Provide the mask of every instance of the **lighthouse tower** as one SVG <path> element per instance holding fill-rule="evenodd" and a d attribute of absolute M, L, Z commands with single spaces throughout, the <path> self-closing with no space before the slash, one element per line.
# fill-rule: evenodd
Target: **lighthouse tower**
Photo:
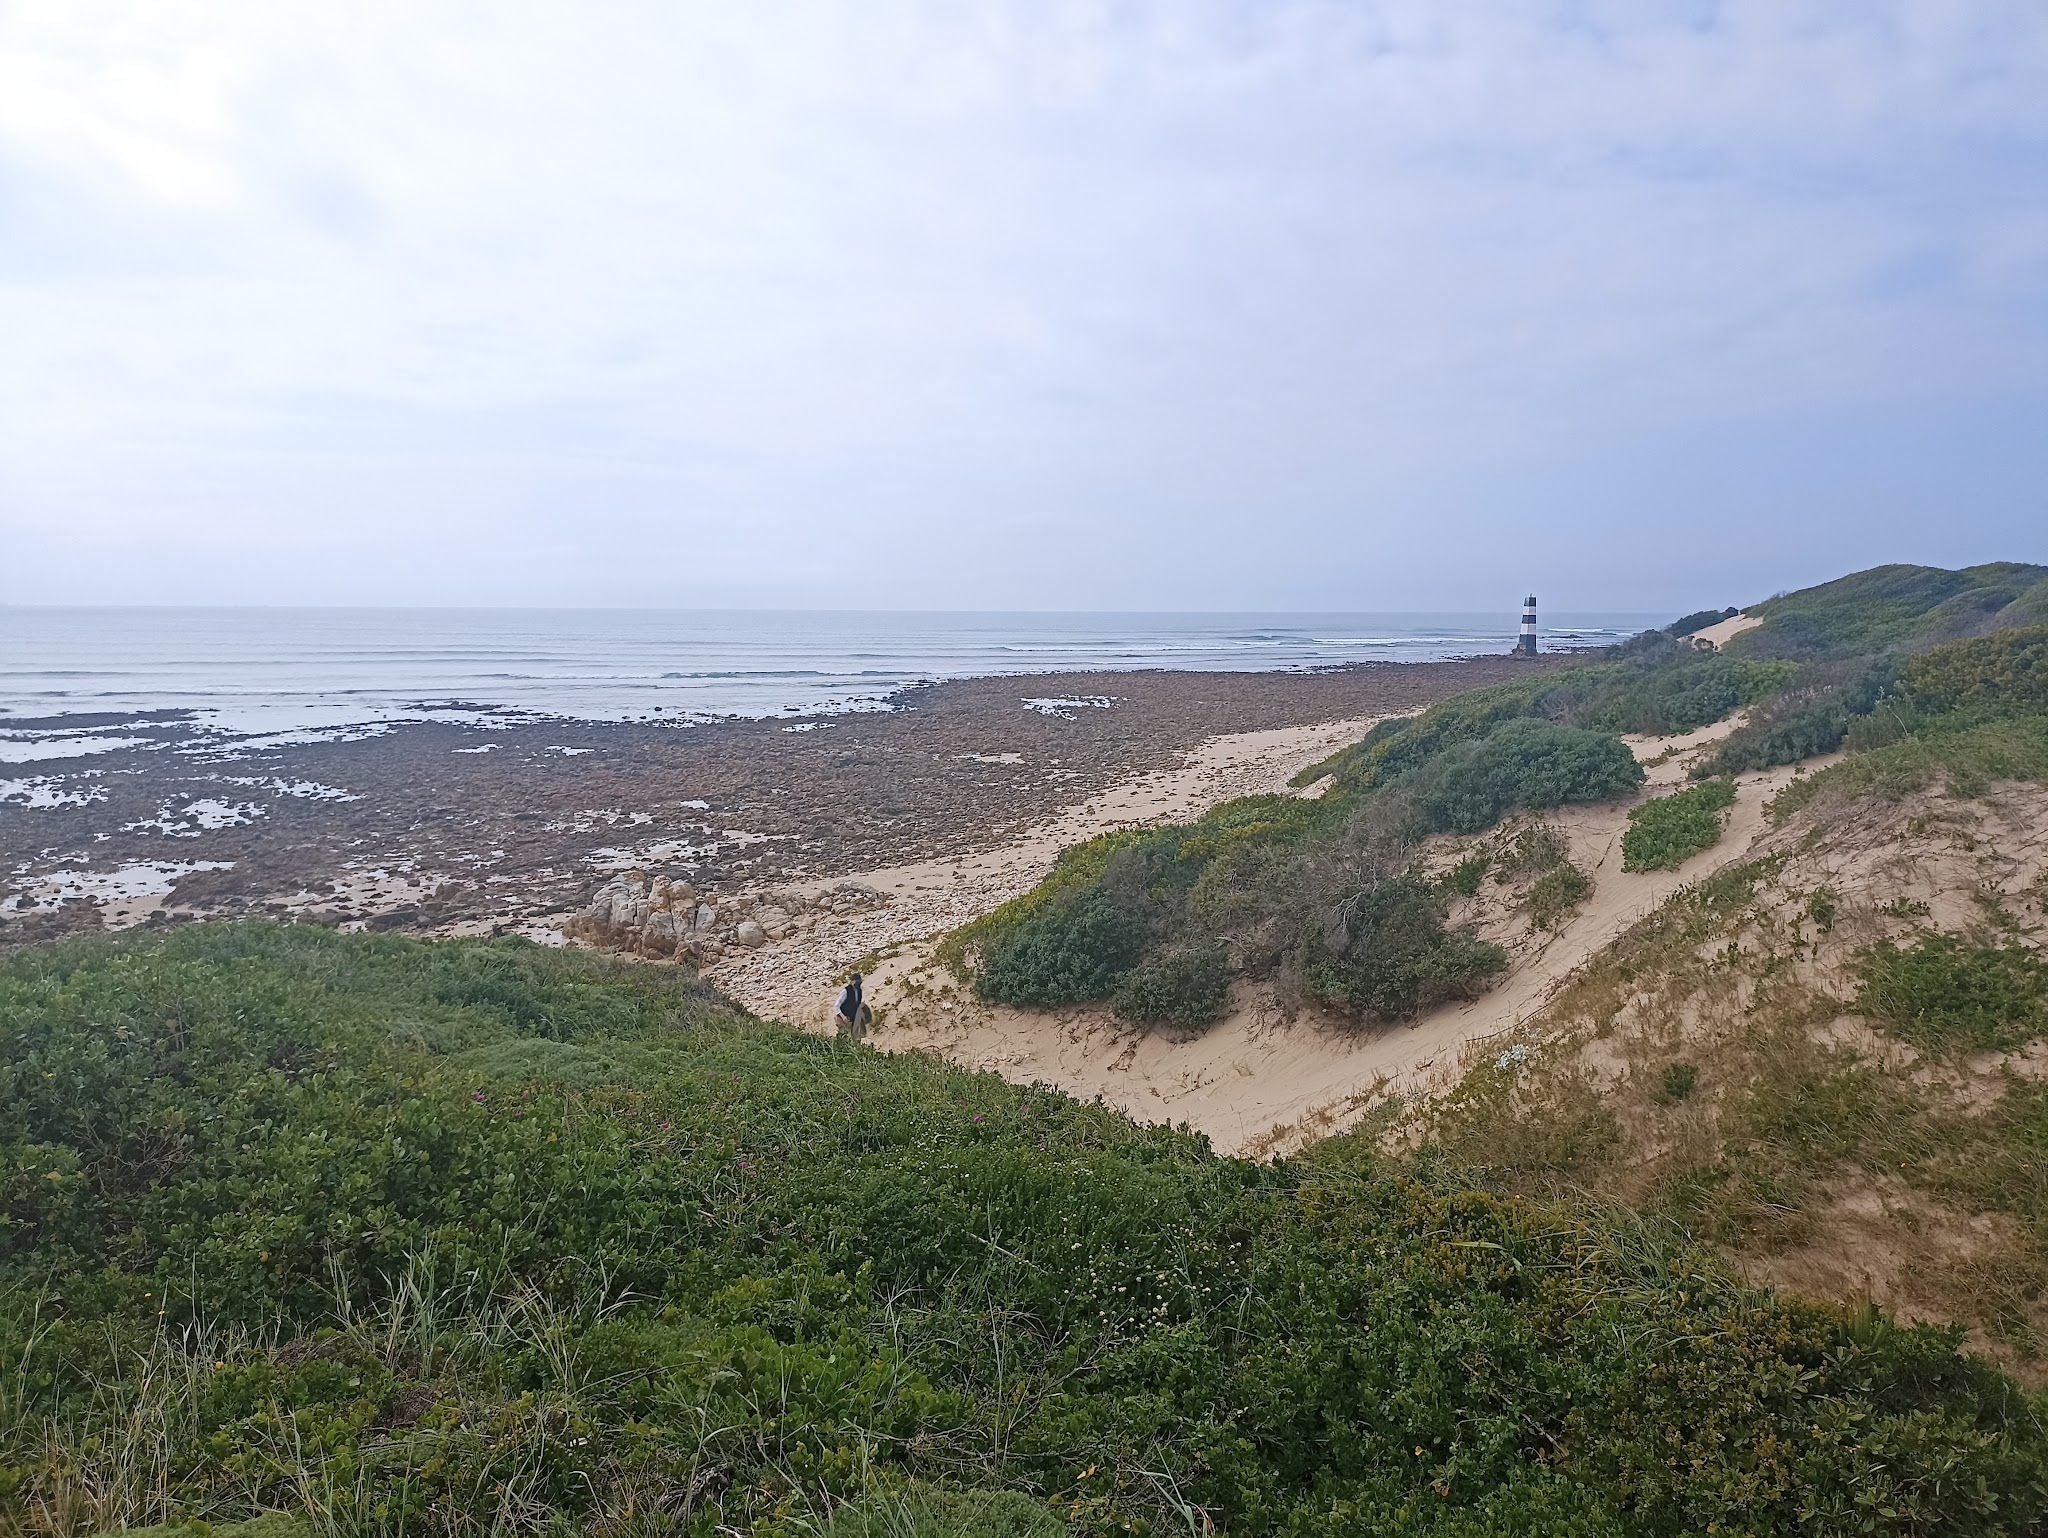
<path fill-rule="evenodd" d="M 1533 594 L 1525 599 L 1521 621 L 1518 651 L 1520 655 L 1532 657 L 1537 655 L 1537 640 L 1536 599 Z"/>

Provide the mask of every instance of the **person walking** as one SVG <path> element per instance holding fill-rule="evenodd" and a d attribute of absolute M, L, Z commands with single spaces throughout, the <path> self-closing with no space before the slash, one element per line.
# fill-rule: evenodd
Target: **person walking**
<path fill-rule="evenodd" d="M 864 1039 L 866 1022 L 864 1016 L 862 975 L 855 972 L 840 995 L 836 1009 L 834 1022 L 838 1036 L 858 1041 Z"/>

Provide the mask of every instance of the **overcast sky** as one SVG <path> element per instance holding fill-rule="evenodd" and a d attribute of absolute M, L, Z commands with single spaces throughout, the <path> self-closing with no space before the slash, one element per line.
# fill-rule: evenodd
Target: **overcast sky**
<path fill-rule="evenodd" d="M 2048 560 L 2048 7 L 2036 0 L 1497 3 L 779 3 L 775 0 L 285 4 L 0 0 L 0 602 L 328 602 L 1252 609 L 1495 607 L 1532 586 L 1557 607 L 1656 610 L 1744 600 L 1879 561 Z"/>

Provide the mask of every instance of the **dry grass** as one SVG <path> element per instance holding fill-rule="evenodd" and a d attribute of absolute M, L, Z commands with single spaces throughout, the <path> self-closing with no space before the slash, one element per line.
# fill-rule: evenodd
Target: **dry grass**
<path fill-rule="evenodd" d="M 1960 1322 L 1978 1346 L 2033 1382 L 2048 1381 L 2048 1090 L 2012 1052 L 1930 1062 L 1909 1045 L 1876 1033 L 1852 1013 L 1859 959 L 1876 936 L 1914 934 L 1936 913 L 2011 943 L 2033 943 L 2026 890 L 1885 898 L 1877 890 L 1839 891 L 1818 880 L 1820 851 L 1839 857 L 1840 838 L 1791 828 L 1770 853 L 1680 892 L 1573 978 L 1507 1052 L 1497 1041 L 1472 1054 L 1451 1092 L 1414 1111 L 1393 1137 L 1422 1144 L 1497 1187 L 1529 1195 L 1577 1194 L 1620 1205 L 1719 1246 L 1747 1275 L 1850 1302 L 1865 1294 L 1905 1317 Z M 1974 825 L 1967 806 L 1901 807 L 1887 834 L 1905 846 L 1886 855 L 1926 868 L 1910 846 L 1916 838 L 1991 857 L 2000 840 Z"/>

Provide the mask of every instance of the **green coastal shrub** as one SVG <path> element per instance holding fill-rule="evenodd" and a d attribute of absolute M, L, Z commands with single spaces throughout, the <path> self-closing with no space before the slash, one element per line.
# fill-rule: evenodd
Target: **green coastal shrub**
<path fill-rule="evenodd" d="M 1604 731 L 1656 735 L 1689 732 L 1722 720 L 1733 711 L 1772 696 L 1797 674 L 1795 664 L 1682 651 L 1662 665 L 1622 671 L 1561 716 L 1573 724 Z"/>
<path fill-rule="evenodd" d="M 198 926 L 20 952 L 0 967 L 0 1525 L 41 1538 L 284 1512 L 318 1533 L 470 1538 L 492 1525 L 535 1534 L 907 1532 L 1268 1535 L 1586 1533 L 2021 1538 L 2048 1523 L 2048 1442 L 2038 1404 L 1958 1348 L 1959 1332 L 1894 1324 L 1735 1285 L 1709 1256 L 1642 1225 L 1521 1205 L 1357 1146 L 1270 1164 L 1216 1158 L 1201 1140 L 1047 1092 L 752 1021 L 682 974 L 511 942 L 427 942 L 287 926 Z"/>
<path fill-rule="evenodd" d="M 1727 737 L 1696 773 L 1721 777 L 1801 761 L 1840 749 L 1853 728 L 1882 704 L 1899 678 L 1900 664 L 1889 656 L 1875 661 L 1824 662 L 1803 667 L 1775 696 L 1755 707 L 1746 721 Z"/>
<path fill-rule="evenodd" d="M 1864 954 L 1858 1008 L 1916 1046 L 1940 1053 L 2015 1049 L 2048 1032 L 2048 964 L 2038 952 L 2021 945 L 1982 946 L 1970 944 L 1951 934 L 1930 934 L 1908 949 L 1884 941 Z"/>
<path fill-rule="evenodd" d="M 1492 868 L 1492 860 L 1482 853 L 1462 860 L 1439 879 L 1444 891 L 1468 898 L 1477 894 L 1485 877 Z"/>
<path fill-rule="evenodd" d="M 1357 744 L 1317 768 L 1335 776 L 1335 795 L 1357 795 L 1414 775 L 1446 753 L 1484 737 L 1506 722 L 1545 715 L 1544 704 L 1555 683 L 1551 678 L 1539 675 L 1523 681 L 1468 691 L 1441 702 L 1414 717 L 1397 718 L 1380 723 Z"/>
<path fill-rule="evenodd" d="M 1428 826 L 1440 832 L 1473 833 L 1486 829 L 1510 811 L 1609 800 L 1627 794 L 1642 783 L 1643 771 L 1626 745 L 1613 736 L 1533 719 L 1519 719 L 1502 724 L 1486 737 L 1443 754 L 1415 783 L 1416 802 Z"/>
<path fill-rule="evenodd" d="M 1735 801 L 1735 786 L 1732 780 L 1712 780 L 1670 795 L 1648 801 L 1632 809 L 1622 843 L 1624 871 L 1673 870 L 1687 859 L 1713 846 L 1721 838 L 1725 812 Z"/>
<path fill-rule="evenodd" d="M 1385 1021 L 1405 1019 L 1447 1000 L 1476 996 L 1506 965 L 1505 953 L 1466 927 L 1447 928 L 1445 900 L 1434 886 L 1413 876 L 1402 876 L 1368 886 L 1344 903 L 1334 925 L 1326 925 L 1305 942 L 1303 975 L 1311 991 L 1323 999 L 1351 1007 L 1367 1017 Z"/>
<path fill-rule="evenodd" d="M 1195 1027 L 1211 1024 L 1221 1018 L 1227 1005 L 1231 972 L 1228 959 L 1220 945 L 1189 944 L 1173 946 L 1143 962 L 1125 975 L 1113 994 L 1112 1005 L 1117 1015 L 1133 1021 Z"/>
<path fill-rule="evenodd" d="M 1987 715 L 2048 714 L 2048 624 L 2003 630 L 1987 637 L 1950 644 L 1912 657 L 1906 662 L 1900 692 L 1911 705 L 1927 714 L 1972 710 Z"/>
<path fill-rule="evenodd" d="M 1007 930 L 990 947 L 977 974 L 978 991 L 991 1000 L 1024 1007 L 1058 1007 L 1106 998 L 1142 955 L 1147 933 L 1145 920 L 1098 885 L 1043 905 Z"/>

